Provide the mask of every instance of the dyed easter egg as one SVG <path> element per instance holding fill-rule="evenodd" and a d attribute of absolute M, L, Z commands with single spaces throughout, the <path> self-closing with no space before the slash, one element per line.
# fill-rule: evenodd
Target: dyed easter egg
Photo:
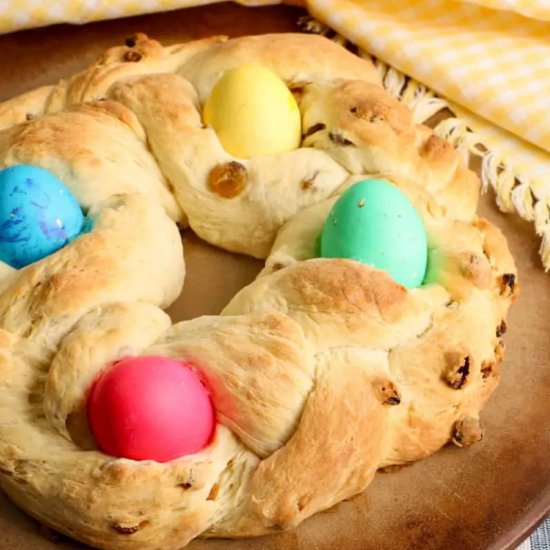
<path fill-rule="evenodd" d="M 84 216 L 78 203 L 70 191 L 54 176 L 44 169 L 29 165 L 16 165 L 0 171 L 0 260 L 15 268 L 20 268 L 37 261 L 57 251 L 80 234 L 84 224 Z"/>
<path fill-rule="evenodd" d="M 422 283 L 426 271 L 427 259 L 427 240 L 424 225 L 418 213 L 406 195 L 395 186 L 383 180 L 377 179 L 368 179 L 356 183 L 342 194 L 335 204 L 323 227 L 320 239 L 320 256 L 327 258 L 346 258 L 358 261 L 385 271 L 396 281 L 407 288 L 417 287 Z"/>
<path fill-rule="evenodd" d="M 92 432 L 101 450 L 109 455 L 137 460 L 152 460 L 163 462 L 200 451 L 210 441 L 214 426 L 214 411 L 208 392 L 196 374 L 187 363 L 161 356 L 141 356 L 121 360 L 99 377 L 94 383 L 88 402 L 88 416 Z"/>
<path fill-rule="evenodd" d="M 295 99 L 283 81 L 274 73 L 263 66 L 252 64 L 246 64 L 227 71 L 214 87 L 203 109 L 203 120 L 215 130 L 225 150 L 238 157 L 245 158 L 272 154 L 297 149 L 301 144 L 301 115 Z"/>

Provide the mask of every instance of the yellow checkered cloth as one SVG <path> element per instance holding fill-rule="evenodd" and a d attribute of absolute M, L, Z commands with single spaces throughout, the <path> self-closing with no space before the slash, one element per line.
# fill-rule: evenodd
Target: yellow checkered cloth
<path fill-rule="evenodd" d="M 401 0 L 369 1 L 319 0 L 311 3 L 311 12 L 332 27 L 400 70 L 429 85 L 436 91 L 539 146 L 550 152 L 550 119 L 540 115 L 546 111 L 550 118 L 550 24 L 523 16 L 508 10 L 494 10 L 469 2 L 419 1 L 405 2 Z M 495 5 L 500 2 L 487 0 L 483 3 Z M 547 2 L 547 12 L 550 17 L 550 2 Z M 514 3 L 502 1 L 507 7 Z"/>
<path fill-rule="evenodd" d="M 441 133 L 468 146 L 471 153 L 483 154 L 476 144 L 481 143 L 491 151 L 483 157 L 483 180 L 495 189 L 499 206 L 506 211 L 517 211 L 523 218 L 535 222 L 537 233 L 542 236 L 541 253 L 546 270 L 550 266 L 550 0 L 301 0 L 314 17 L 386 63 L 425 85 L 444 98 L 460 117 L 440 127 Z M 81 23 L 101 19 L 120 17 L 212 3 L 212 0 L 8 0 L 0 2 L 0 33 L 59 22 Z M 236 0 L 243 5 L 277 4 L 277 0 Z"/>

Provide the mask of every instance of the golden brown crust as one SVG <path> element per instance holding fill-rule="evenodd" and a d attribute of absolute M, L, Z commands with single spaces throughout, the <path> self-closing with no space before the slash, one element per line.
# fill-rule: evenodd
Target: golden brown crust
<path fill-rule="evenodd" d="M 0 132 L 0 152 L 2 165 L 27 164 L 39 165 L 49 170 L 72 189 L 83 208 L 87 210 L 114 195 L 122 193 L 139 193 L 149 195 L 154 201 L 162 204 L 171 218 L 178 222 L 184 219 L 181 209 L 168 189 L 168 183 L 147 148 L 146 137 L 135 115 L 118 102 L 106 101 L 79 105 L 60 113 L 31 120 Z M 120 166 L 125 166 L 125 170 L 120 170 Z"/>
<path fill-rule="evenodd" d="M 50 360 L 61 339 L 87 311 L 96 306 L 116 301 L 141 301 L 165 308 L 180 294 L 184 276 L 184 267 L 181 261 L 181 242 L 177 229 L 164 213 L 160 205 L 150 205 L 146 197 L 138 195 L 120 197 L 115 201 L 105 204 L 97 217 L 94 230 L 56 253 L 37 263 L 30 265 L 9 278 L 0 297 L 0 322 L 3 329 L 22 339 L 20 344 L 28 347 L 41 363 Z M 140 219 L 139 231 L 135 231 L 134 219 Z M 160 286 L 150 285 L 151 280 L 164 281 Z M 125 254 L 119 253 L 124 248 Z"/>
<path fill-rule="evenodd" d="M 166 47 L 140 33 L 121 46 L 108 50 L 91 68 L 56 86 L 42 88 L 0 105 L 0 167 L 26 162 L 44 166 L 69 186 L 95 223 L 94 229 L 51 256 L 18 271 L 0 263 L 0 485 L 25 511 L 56 529 L 99 548 L 176 550 L 197 536 L 250 536 L 290 528 L 309 516 L 359 492 L 369 484 L 377 469 L 424 458 L 451 440 L 461 447 L 480 439 L 479 411 L 498 383 L 506 312 L 517 293 L 516 267 L 500 231 L 475 215 L 479 188 L 478 178 L 461 164 L 452 147 L 424 126 L 414 124 L 408 110 L 384 91 L 373 66 L 324 38 L 293 34 L 228 39 L 219 37 Z M 159 354 L 191 361 L 209 387 L 218 420 L 214 440 L 199 453 L 165 463 L 116 459 L 99 452 L 87 424 L 86 399 L 93 379 L 111 363 L 124 356 Z M 316 258 L 315 241 L 334 202 L 352 183 L 369 176 L 386 178 L 410 197 L 424 221 L 429 241 L 429 269 L 424 286 L 407 291 L 383 272 L 353 261 Z M 296 151 L 260 158 L 236 159 L 224 151 L 214 131 L 201 123 L 201 106 L 224 71 L 253 60 L 276 71 L 295 94 L 303 119 L 303 146 Z M 267 259 L 262 275 L 234 297 L 219 317 L 204 317 L 173 325 L 161 309 L 172 302 L 182 287 L 184 268 L 178 227 L 188 222 L 195 232 L 215 245 Z"/>
<path fill-rule="evenodd" d="M 0 130 L 10 127 L 15 124 L 38 117 L 44 113 L 46 103 L 52 92 L 55 86 L 44 86 L 0 103 Z"/>
<path fill-rule="evenodd" d="M 127 80 L 112 87 L 108 95 L 136 113 L 147 134 L 149 144 L 163 173 L 174 186 L 175 196 L 185 212 L 191 227 L 200 237 L 225 249 L 264 258 L 268 255 L 275 235 L 282 223 L 307 205 L 312 204 L 332 193 L 345 179 L 346 171 L 325 153 L 314 149 L 302 148 L 281 154 L 247 159 L 233 157 L 223 149 L 213 129 L 202 124 L 198 96 L 190 82 L 177 75 L 167 74 Z M 217 192 L 211 185 L 211 173 L 218 166 L 239 163 L 241 173 L 246 175 L 247 184 L 237 193 L 226 196 Z M 306 191 L 302 188 L 301 182 L 314 175 L 315 184 Z M 231 225 L 232 231 L 224 230 Z"/>
<path fill-rule="evenodd" d="M 259 464 L 249 483 L 246 498 L 240 507 L 228 511 L 227 517 L 213 526 L 209 533 L 218 536 L 234 535 L 235 531 L 247 536 L 290 529 L 318 510 L 327 508 L 362 491 L 372 479 L 381 457 L 384 436 L 382 419 L 385 413 L 371 390 L 368 357 L 353 357 L 353 352 L 336 358 L 333 353 L 318 356 L 316 382 L 305 405 L 298 428 L 286 445 Z M 323 479 L 324 488 L 322 492 L 316 490 L 319 479 Z M 369 430 L 358 430 L 357 426 L 370 425 Z M 375 369 L 377 360 L 375 355 L 371 360 Z"/>

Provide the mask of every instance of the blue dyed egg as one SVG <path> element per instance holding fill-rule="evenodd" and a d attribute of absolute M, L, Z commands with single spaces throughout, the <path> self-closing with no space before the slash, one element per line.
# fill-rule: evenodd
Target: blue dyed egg
<path fill-rule="evenodd" d="M 44 169 L 29 165 L 16 165 L 0 171 L 0 260 L 15 268 L 20 268 L 42 259 L 63 247 L 69 242 L 79 236 L 84 227 L 84 217 L 78 202 L 69 190 L 54 176 Z"/>
<path fill-rule="evenodd" d="M 326 258 L 345 258 L 352 259 L 385 271 L 397 282 L 407 288 L 413 288 L 421 285 L 426 272 L 428 247 L 426 234 L 422 219 L 406 195 L 395 186 L 386 181 L 378 179 L 367 179 L 355 184 L 342 194 L 335 204 L 323 228 L 320 239 L 320 255 Z"/>

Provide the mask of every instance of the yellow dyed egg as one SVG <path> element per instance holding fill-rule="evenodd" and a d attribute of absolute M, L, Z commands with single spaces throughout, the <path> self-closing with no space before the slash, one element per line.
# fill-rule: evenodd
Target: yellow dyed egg
<path fill-rule="evenodd" d="M 247 64 L 227 71 L 214 87 L 204 107 L 203 120 L 215 130 L 225 150 L 236 157 L 247 158 L 278 153 L 299 148 L 301 139 L 301 118 L 298 106 L 292 94 L 283 81 L 274 73 L 263 66 L 252 64 Z"/>

